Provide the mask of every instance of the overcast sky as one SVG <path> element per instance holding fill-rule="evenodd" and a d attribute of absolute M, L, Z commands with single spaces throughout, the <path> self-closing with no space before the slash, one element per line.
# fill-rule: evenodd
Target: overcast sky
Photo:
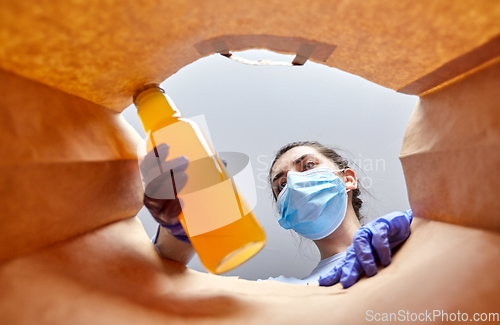
<path fill-rule="evenodd" d="M 246 279 L 256 279 L 282 275 L 300 278 L 307 276 L 319 260 L 319 253 L 312 242 L 304 240 L 279 226 L 271 198 L 271 191 L 265 180 L 275 153 L 280 147 L 292 141 L 313 140 L 338 148 L 352 162 L 360 180 L 371 195 L 363 195 L 365 203 L 362 211 L 368 220 L 396 210 L 402 211 L 409 208 L 402 169 L 398 158 L 406 125 L 418 98 L 398 93 L 342 71 L 309 61 L 303 66 L 252 66 L 238 63 L 217 54 L 201 59 L 185 67 L 161 84 L 185 117 L 204 115 L 216 152 L 240 152 L 249 155 L 257 192 L 257 203 L 254 213 L 266 231 L 267 245 L 258 255 L 225 275 L 236 275 Z M 237 53 L 241 57 L 253 60 L 267 59 L 292 62 L 294 56 L 277 54 L 263 50 L 254 50 Z M 122 113 L 128 122 L 144 137 L 144 133 L 134 106 L 130 106 Z M 157 224 L 144 207 L 138 214 L 149 236 L 153 236 Z M 206 272 L 196 256 L 188 265 L 191 269 Z"/>

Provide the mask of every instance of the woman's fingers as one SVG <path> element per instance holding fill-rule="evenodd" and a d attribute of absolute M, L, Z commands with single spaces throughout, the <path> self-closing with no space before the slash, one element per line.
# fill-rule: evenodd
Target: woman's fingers
<path fill-rule="evenodd" d="M 163 225 L 175 225 L 179 223 L 178 217 L 182 212 L 182 208 L 180 199 L 175 199 L 173 200 L 169 200 L 168 204 L 165 204 L 163 209 L 159 215 L 158 218 L 163 221 Z"/>
<path fill-rule="evenodd" d="M 353 244 L 347 248 L 346 254 L 343 260 L 335 265 L 335 267 L 324 277 L 320 277 L 318 281 L 320 286 L 330 286 L 338 282 L 346 289 L 356 283 L 364 272 L 363 268 L 357 259 Z"/>
<path fill-rule="evenodd" d="M 181 156 L 176 158 L 162 163 L 162 169 L 164 173 L 171 170 L 175 173 L 182 171 L 185 171 L 188 165 L 188 161 L 187 157 L 183 156 Z"/>
<path fill-rule="evenodd" d="M 165 228 L 175 237 L 180 240 L 190 244 L 190 240 L 179 221 L 178 217 L 182 212 L 181 200 L 177 196 L 187 182 L 187 174 L 185 173 L 188 163 L 187 157 L 183 156 L 167 161 L 166 160 L 169 150 L 168 144 L 160 144 L 147 154 L 144 158 L 139 167 L 145 184 L 144 203 L 155 219 L 161 226 Z"/>
<path fill-rule="evenodd" d="M 364 272 L 362 267 L 357 258 L 356 259 L 356 254 L 353 245 L 350 245 L 346 251 L 345 263 L 342 267 L 342 274 L 340 280 L 340 282 L 344 289 L 348 288 L 356 283 Z"/>
<path fill-rule="evenodd" d="M 160 199 L 175 199 L 187 182 L 187 174 L 184 172 L 179 172 L 175 174 L 164 174 L 156 178 L 148 184 L 146 185 L 145 194 L 151 198 Z"/>
<path fill-rule="evenodd" d="M 184 172 L 188 165 L 188 161 L 186 157 L 182 156 L 162 164 L 162 169 L 151 168 L 147 173 L 143 174 L 144 182 L 146 187 L 145 194 L 150 197 L 158 199 L 174 199 L 179 192 L 180 192 L 187 182 L 187 174 Z"/>
<path fill-rule="evenodd" d="M 146 206 L 153 216 L 158 215 L 164 208 L 165 203 L 164 200 L 155 199 L 147 196 L 148 195 L 144 195 L 144 197 L 143 201 L 145 206 Z"/>
<path fill-rule="evenodd" d="M 372 236 L 371 232 L 367 229 L 362 227 L 356 231 L 354 236 L 353 243 L 354 251 L 357 259 L 360 265 L 363 269 L 368 277 L 375 275 L 377 272 L 376 260 L 372 252 L 372 245 L 371 247 L 372 240 Z"/>
<path fill-rule="evenodd" d="M 320 286 L 331 286 L 335 284 L 340 280 L 342 273 L 342 267 L 343 263 L 339 262 L 325 277 L 320 276 L 319 280 L 318 281 Z"/>
<path fill-rule="evenodd" d="M 356 283 L 364 272 L 363 269 L 357 260 L 352 260 L 345 264 L 342 271 L 342 275 L 340 279 L 340 282 L 344 289 L 346 289 L 350 287 Z"/>
<path fill-rule="evenodd" d="M 157 163 L 148 169 L 141 169 L 143 180 L 147 185 L 153 180 L 160 176 L 165 175 L 170 175 L 172 172 L 175 173 L 182 171 L 185 171 L 188 165 L 188 161 L 185 156 L 181 156 L 174 159 L 160 163 L 162 164 Z"/>
<path fill-rule="evenodd" d="M 169 147 L 166 143 L 162 143 L 146 154 L 146 155 L 140 165 L 140 169 L 143 174 L 147 173 L 147 171 L 154 167 L 158 166 L 158 164 L 165 161 L 169 151 Z"/>
<path fill-rule="evenodd" d="M 388 237 L 389 226 L 384 222 L 380 222 L 376 227 L 377 231 L 373 234 L 372 243 L 379 257 L 381 264 L 385 267 L 391 263 L 391 250 Z"/>
<path fill-rule="evenodd" d="M 178 217 L 182 211 L 180 199 L 164 200 L 166 199 L 156 199 L 145 196 L 144 199 L 144 203 L 151 213 L 155 220 L 163 226 L 167 226 L 174 225 L 179 223 Z"/>
<path fill-rule="evenodd" d="M 185 156 L 181 156 L 171 160 L 165 161 L 169 151 L 169 146 L 165 144 L 160 144 L 159 146 L 154 148 L 152 151 L 148 152 L 139 166 L 143 177 L 148 174 L 151 174 L 151 170 L 153 170 L 153 173 L 161 174 L 173 169 L 175 173 L 175 171 L 185 170 L 187 168 L 188 160 Z"/>

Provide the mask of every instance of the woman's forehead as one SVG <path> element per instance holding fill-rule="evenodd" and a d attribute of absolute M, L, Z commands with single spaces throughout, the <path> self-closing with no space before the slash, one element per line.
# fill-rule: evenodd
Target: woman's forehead
<path fill-rule="evenodd" d="M 272 169 L 272 177 L 281 171 L 292 169 L 293 165 L 293 162 L 300 157 L 306 154 L 310 154 L 315 156 L 321 159 L 323 157 L 315 148 L 307 146 L 300 146 L 292 148 L 285 153 L 277 160 Z"/>

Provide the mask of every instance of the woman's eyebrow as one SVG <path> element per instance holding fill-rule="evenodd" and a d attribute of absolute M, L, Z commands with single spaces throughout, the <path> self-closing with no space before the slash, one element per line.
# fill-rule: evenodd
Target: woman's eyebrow
<path fill-rule="evenodd" d="M 294 160 L 293 164 L 296 165 L 302 162 L 306 157 L 310 155 L 314 156 L 313 154 L 307 153 Z"/>
<path fill-rule="evenodd" d="M 315 158 L 315 155 L 310 153 L 305 153 L 307 154 L 304 154 L 298 158 L 294 160 L 293 164 L 294 166 L 300 163 L 308 156 L 314 156 Z M 273 183 L 282 176 L 283 176 L 284 172 L 280 172 L 273 178 L 272 183 Z"/>
<path fill-rule="evenodd" d="M 283 176 L 284 172 L 280 172 L 273 178 L 272 183 L 273 183 L 282 176 Z"/>

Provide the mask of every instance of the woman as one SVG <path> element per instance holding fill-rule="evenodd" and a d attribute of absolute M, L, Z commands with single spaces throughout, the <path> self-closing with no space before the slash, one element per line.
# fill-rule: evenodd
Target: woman
<path fill-rule="evenodd" d="M 284 229 L 292 229 L 303 237 L 313 240 L 320 252 L 321 260 L 316 268 L 305 279 L 286 278 L 282 276 L 269 279 L 292 283 L 318 283 L 322 285 L 331 285 L 339 281 L 346 288 L 354 284 L 365 271 L 368 277 L 377 273 L 376 262 L 377 258 L 385 266 L 389 264 L 391 259 L 391 249 L 406 240 L 410 233 L 411 211 L 403 213 L 395 212 L 375 220 L 362 227 L 359 221 L 362 202 L 356 174 L 349 166 L 347 161 L 334 151 L 316 142 L 292 142 L 279 150 L 269 172 L 269 180 L 275 201 L 279 206 L 280 217 L 278 222 Z M 181 211 L 179 200 L 163 200 L 153 199 L 147 196 L 148 188 L 143 201 L 161 226 L 153 240 L 160 254 L 164 257 L 186 264 L 195 253 L 177 218 Z M 167 162 L 165 168 L 173 169 L 177 179 L 186 180 L 184 172 L 188 162 L 183 156 Z M 168 154 L 168 145 L 159 145 L 155 155 L 164 161 Z M 144 176 L 147 172 L 143 161 L 140 168 Z"/>

